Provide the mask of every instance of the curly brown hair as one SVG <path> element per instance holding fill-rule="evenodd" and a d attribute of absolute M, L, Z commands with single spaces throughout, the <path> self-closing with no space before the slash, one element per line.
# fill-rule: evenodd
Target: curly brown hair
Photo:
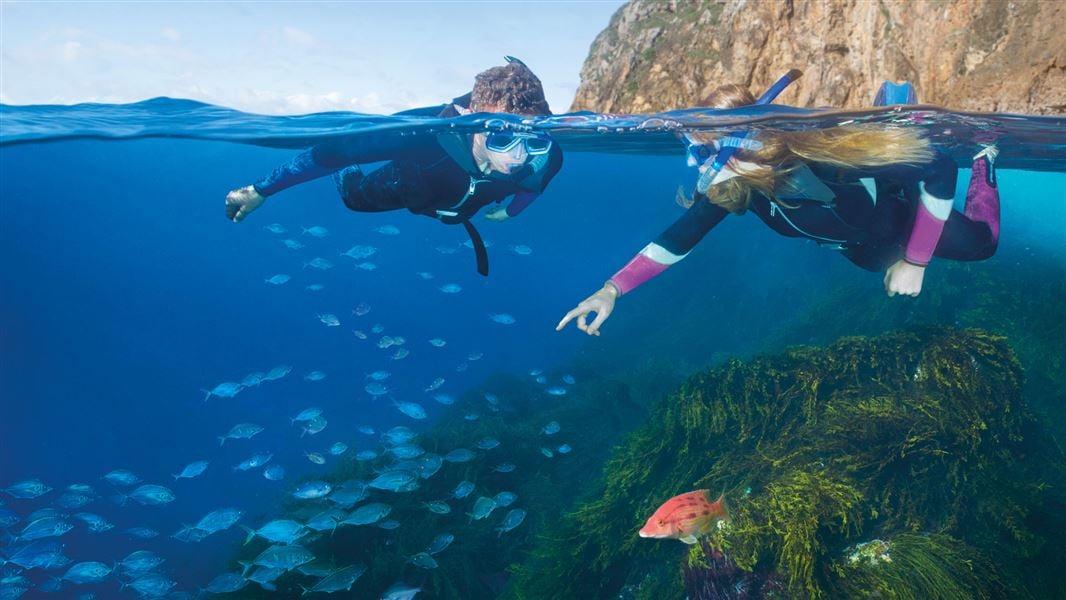
<path fill-rule="evenodd" d="M 530 116 L 552 115 L 546 100 L 542 84 L 529 68 L 519 62 L 512 62 L 506 65 L 494 67 L 480 73 L 476 76 L 471 95 L 470 107 L 477 112 L 485 107 L 494 107 L 502 112 Z"/>

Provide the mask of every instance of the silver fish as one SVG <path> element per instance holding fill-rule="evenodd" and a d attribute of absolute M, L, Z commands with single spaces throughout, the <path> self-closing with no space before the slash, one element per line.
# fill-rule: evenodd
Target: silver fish
<path fill-rule="evenodd" d="M 387 451 L 400 459 L 409 459 L 416 458 L 425 454 L 425 450 L 421 446 L 406 444 L 392 447 Z"/>
<path fill-rule="evenodd" d="M 88 528 L 88 531 L 92 533 L 101 533 L 113 529 L 114 525 L 101 516 L 93 513 L 84 512 L 74 513 L 74 517 L 86 523 Z"/>
<path fill-rule="evenodd" d="M 73 529 L 73 524 L 60 517 L 43 517 L 28 522 L 22 530 L 16 537 L 16 541 L 30 541 L 48 537 L 59 537 Z"/>
<path fill-rule="evenodd" d="M 258 556 L 254 560 L 252 564 L 283 569 L 287 571 L 314 560 L 314 555 L 309 551 L 301 546 L 295 545 L 273 545 L 265 550 Z"/>
<path fill-rule="evenodd" d="M 171 476 L 176 480 L 183 478 L 194 478 L 202 474 L 206 470 L 210 463 L 208 460 L 202 460 L 200 461 L 192 462 L 185 466 L 183 470 L 178 474 Z"/>
<path fill-rule="evenodd" d="M 490 450 L 495 448 L 499 446 L 500 442 L 494 438 L 483 438 L 476 443 L 476 445 L 479 449 L 486 450 Z"/>
<path fill-rule="evenodd" d="M 431 512 L 438 514 L 445 515 L 451 513 L 451 507 L 446 502 L 440 501 L 429 501 L 422 504 Z"/>
<path fill-rule="evenodd" d="M 214 578 L 204 589 L 209 592 L 216 594 L 223 594 L 238 591 L 247 585 L 248 581 L 239 573 L 232 572 L 221 574 Z"/>
<path fill-rule="evenodd" d="M 416 437 L 415 432 L 406 426 L 396 426 L 383 433 L 383 438 L 385 442 L 391 445 L 396 445 L 403 444 L 412 440 Z"/>
<path fill-rule="evenodd" d="M 331 313 L 327 313 L 323 314 L 317 314 L 317 318 L 324 324 L 328 327 L 333 327 L 340 326 L 340 322 L 337 316 Z"/>
<path fill-rule="evenodd" d="M 348 249 L 348 250 L 341 254 L 341 256 L 346 256 L 356 260 L 361 260 L 372 256 L 377 253 L 377 248 L 372 246 L 357 245 Z"/>
<path fill-rule="evenodd" d="M 362 565 L 352 565 L 336 570 L 317 582 L 310 588 L 304 587 L 304 594 L 319 592 L 326 593 L 331 593 L 339 591 L 349 591 L 356 580 L 366 572 L 366 567 Z"/>
<path fill-rule="evenodd" d="M 293 492 L 293 496 L 300 499 L 311 499 L 320 498 L 326 496 L 332 491 L 332 487 L 329 483 L 322 481 L 310 481 L 302 484 Z"/>
<path fill-rule="evenodd" d="M 503 508 L 511 505 L 517 499 L 517 495 L 512 492 L 507 491 L 503 491 L 496 494 L 494 498 L 497 507 Z"/>
<path fill-rule="evenodd" d="M 321 415 L 323 412 L 322 408 L 313 407 L 302 410 L 296 417 L 290 419 L 291 423 L 309 421 Z"/>
<path fill-rule="evenodd" d="M 245 544 L 251 542 L 256 536 L 261 537 L 273 543 L 277 543 L 290 544 L 308 533 L 308 528 L 304 525 L 298 522 L 290 520 L 279 519 L 269 522 L 257 530 L 245 526 L 241 526 L 247 533 Z"/>
<path fill-rule="evenodd" d="M 450 534 L 440 534 L 435 537 L 426 549 L 425 552 L 432 555 L 440 553 L 450 546 L 450 545 L 454 540 L 454 535 Z"/>
<path fill-rule="evenodd" d="M 510 531 L 519 526 L 524 520 L 526 516 L 526 511 L 522 509 L 513 509 L 506 515 L 500 527 L 496 528 L 498 532 L 498 537 L 503 535 L 502 533 Z"/>
<path fill-rule="evenodd" d="M 163 575 L 156 573 L 147 573 L 128 583 L 123 584 L 123 588 L 128 587 L 132 588 L 144 597 L 160 597 L 165 595 L 177 584 Z"/>
<path fill-rule="evenodd" d="M 152 552 L 142 550 L 133 552 L 117 563 L 116 567 L 128 576 L 135 578 L 149 572 L 166 560 Z"/>
<path fill-rule="evenodd" d="M 432 396 L 433 400 L 434 400 L 440 404 L 448 406 L 455 404 L 455 397 L 449 394 L 436 394 Z"/>
<path fill-rule="evenodd" d="M 411 556 L 408 560 L 414 565 L 427 570 L 436 568 L 439 566 L 435 559 L 429 554 L 425 552 L 421 552 Z"/>
<path fill-rule="evenodd" d="M 207 401 L 211 396 L 215 396 L 223 398 L 231 398 L 236 396 L 244 387 L 242 384 L 234 382 L 226 382 L 216 385 L 212 390 L 200 389 L 206 394 L 204 400 Z"/>
<path fill-rule="evenodd" d="M 421 420 L 427 418 L 427 414 L 424 408 L 419 403 L 394 400 L 393 403 L 396 408 L 402 413 L 407 416 L 417 420 Z"/>
<path fill-rule="evenodd" d="M 227 530 L 239 521 L 244 516 L 244 511 L 236 508 L 226 508 L 213 511 L 204 516 L 195 526 L 195 528 L 208 534 L 209 535 L 221 531 Z"/>
<path fill-rule="evenodd" d="M 408 470 L 389 470 L 381 474 L 368 484 L 370 487 L 387 491 L 398 491 L 407 487 L 418 480 L 419 476 L 418 473 Z"/>
<path fill-rule="evenodd" d="M 112 572 L 111 568 L 104 564 L 99 562 L 83 562 L 72 565 L 63 576 L 62 579 L 78 584 L 93 583 L 97 582 L 108 576 Z"/>
<path fill-rule="evenodd" d="M 453 463 L 464 463 L 473 460 L 477 455 L 471 450 L 463 448 L 459 448 L 451 451 L 444 455 L 443 459 L 448 462 Z"/>
<path fill-rule="evenodd" d="M 461 481 L 452 493 L 453 498 L 460 499 L 467 497 L 475 488 L 475 483 L 468 481 Z"/>
<path fill-rule="evenodd" d="M 163 486 L 151 484 L 146 484 L 137 488 L 130 493 L 129 497 L 146 506 L 160 506 L 174 501 L 177 498 L 171 490 Z"/>
<path fill-rule="evenodd" d="M 495 499 L 483 496 L 478 498 L 475 502 L 472 512 L 467 515 L 471 517 L 471 521 L 483 519 L 487 517 L 495 510 L 496 506 Z"/>
<path fill-rule="evenodd" d="M 285 469 L 281 465 L 275 464 L 269 466 L 264 469 L 263 474 L 264 478 L 271 481 L 278 481 L 284 479 L 285 475 Z"/>
<path fill-rule="evenodd" d="M 220 446 L 223 445 L 226 439 L 249 439 L 264 430 L 264 428 L 255 424 L 245 423 L 235 425 L 225 436 L 219 436 Z"/>
<path fill-rule="evenodd" d="M 263 378 L 264 381 L 272 381 L 280 379 L 288 375 L 292 371 L 292 367 L 288 365 L 280 365 L 270 370 Z"/>
<path fill-rule="evenodd" d="M 402 582 L 397 582 L 384 591 L 380 600 L 412 600 L 418 593 L 422 591 L 422 588 L 409 585 Z"/>
<path fill-rule="evenodd" d="M 317 226 L 313 226 L 309 228 L 303 228 L 302 234 L 308 234 L 314 236 L 312 237 L 321 238 L 325 237 L 329 235 L 329 231 L 325 227 Z"/>
<path fill-rule="evenodd" d="M 368 525 L 373 524 L 385 518 L 391 511 L 391 506 L 383 503 L 370 503 L 358 508 L 348 515 L 341 523 L 344 525 Z"/>
<path fill-rule="evenodd" d="M 276 274 L 264 280 L 264 282 L 274 285 L 282 285 L 286 283 L 291 280 L 291 276 L 287 274 Z"/>
<path fill-rule="evenodd" d="M 336 528 L 338 523 L 347 517 L 347 513 L 339 508 L 331 508 L 317 514 L 308 519 L 305 525 L 310 529 L 317 531 L 332 530 Z"/>

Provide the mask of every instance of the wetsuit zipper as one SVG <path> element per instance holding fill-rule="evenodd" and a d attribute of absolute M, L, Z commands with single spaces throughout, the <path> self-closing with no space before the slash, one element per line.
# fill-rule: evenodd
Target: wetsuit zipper
<path fill-rule="evenodd" d="M 450 209 L 457 209 L 460 207 L 476 192 L 476 188 L 479 183 L 491 181 L 488 179 L 476 179 L 472 176 L 466 193 L 458 203 L 450 207 Z"/>

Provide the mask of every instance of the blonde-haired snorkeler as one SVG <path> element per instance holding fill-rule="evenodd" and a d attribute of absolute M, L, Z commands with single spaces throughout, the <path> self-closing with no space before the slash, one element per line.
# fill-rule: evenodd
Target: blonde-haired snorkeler
<path fill-rule="evenodd" d="M 567 313 L 555 329 L 562 330 L 572 319 L 585 334 L 596 335 L 620 298 L 684 258 L 712 228 L 729 215 L 753 211 L 768 226 L 781 235 L 808 239 L 837 250 L 862 269 L 885 273 L 884 286 L 888 295 L 916 296 L 921 292 L 925 269 L 934 256 L 963 262 L 988 259 L 997 249 L 999 230 L 999 198 L 994 171 L 997 147 L 986 146 L 975 156 L 964 212 L 952 210 L 958 168 L 951 158 L 937 151 L 917 130 L 871 124 L 802 131 L 781 131 L 715 137 L 703 134 L 690 141 L 713 146 L 720 153 L 727 148 L 734 152 L 703 193 L 696 192 L 686 212 L 607 281 L 604 286 Z M 730 83 L 714 90 L 701 105 L 726 109 L 755 103 L 755 99 L 745 87 Z M 878 95 L 879 100 L 905 89 L 908 100 L 883 103 L 915 103 L 910 85 L 896 86 L 887 82 Z"/>

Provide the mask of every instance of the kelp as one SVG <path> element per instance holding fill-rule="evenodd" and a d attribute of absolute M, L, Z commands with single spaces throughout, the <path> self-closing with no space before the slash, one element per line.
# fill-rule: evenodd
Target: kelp
<path fill-rule="evenodd" d="M 684 564 L 686 582 L 703 581 L 686 593 L 696 599 L 726 565 L 749 574 L 738 590 L 771 581 L 790 597 L 843 597 L 891 588 L 902 564 L 922 583 L 897 597 L 1003 597 L 1048 596 L 1047 582 L 1026 581 L 1021 570 L 1062 563 L 1063 521 L 1051 507 L 1062 499 L 1062 454 L 1022 402 L 1023 369 L 1003 338 L 978 330 L 919 328 L 873 338 L 845 338 L 824 349 L 803 347 L 745 362 L 735 361 L 697 374 L 657 405 L 645 426 L 630 435 L 605 464 L 603 493 L 567 514 L 517 570 L 513 598 L 610 597 L 625 589 L 646 585 L 665 564 Z M 703 487 L 726 493 L 732 519 L 706 539 L 710 553 L 686 549 L 680 542 L 643 540 L 634 534 L 655 507 L 676 494 Z M 850 576 L 845 548 L 874 538 L 891 540 L 900 557 L 897 566 Z M 701 559 L 717 571 L 702 578 L 693 575 Z M 977 580 L 966 575 L 966 564 L 984 568 Z"/>

